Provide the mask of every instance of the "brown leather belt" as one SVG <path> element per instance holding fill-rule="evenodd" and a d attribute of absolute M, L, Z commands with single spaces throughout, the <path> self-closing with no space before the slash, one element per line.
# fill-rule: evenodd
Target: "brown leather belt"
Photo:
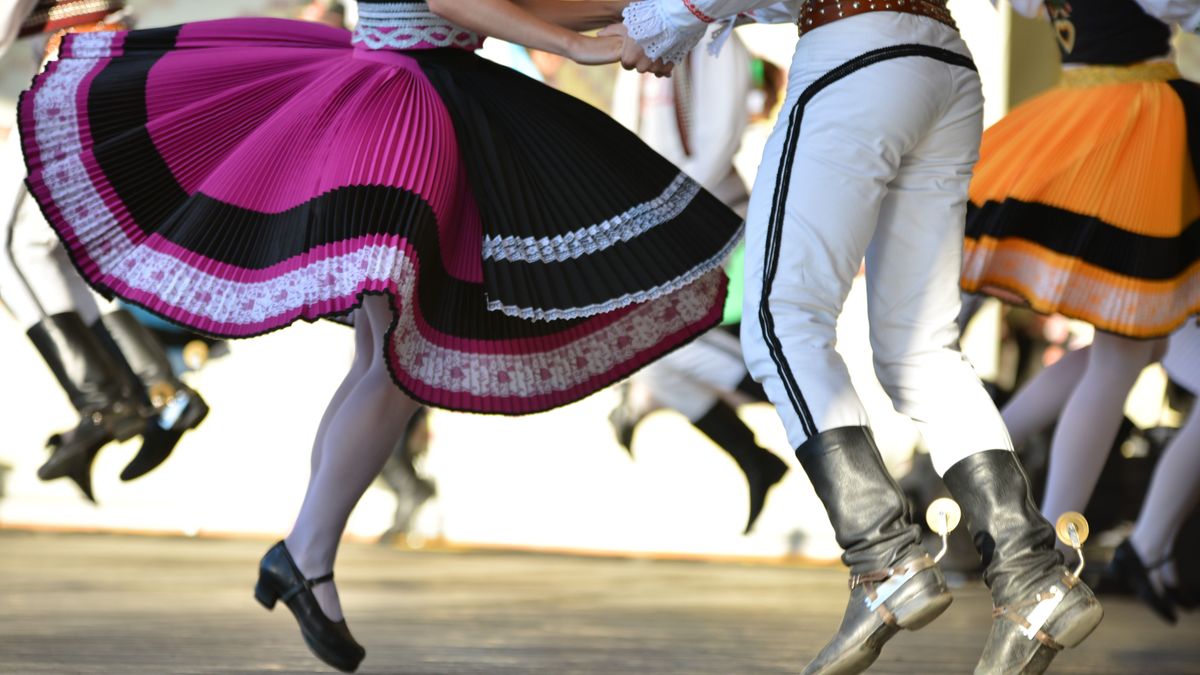
<path fill-rule="evenodd" d="M 799 34 L 803 35 L 815 29 L 841 19 L 870 12 L 884 11 L 914 14 L 934 19 L 956 30 L 958 30 L 948 9 L 946 0 L 807 0 L 802 6 L 797 24 Z"/>

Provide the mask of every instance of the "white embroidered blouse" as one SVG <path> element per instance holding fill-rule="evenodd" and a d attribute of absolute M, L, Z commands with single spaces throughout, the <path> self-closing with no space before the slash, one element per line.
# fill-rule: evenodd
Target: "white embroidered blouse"
<path fill-rule="evenodd" d="M 624 9 L 624 17 L 629 36 L 637 42 L 649 57 L 672 63 L 682 62 L 701 40 L 712 23 L 723 23 L 723 29 L 713 37 L 712 51 L 718 50 L 735 26 L 748 22 L 771 23 L 793 23 L 797 20 L 803 0 L 780 1 L 776 0 L 637 0 Z"/>

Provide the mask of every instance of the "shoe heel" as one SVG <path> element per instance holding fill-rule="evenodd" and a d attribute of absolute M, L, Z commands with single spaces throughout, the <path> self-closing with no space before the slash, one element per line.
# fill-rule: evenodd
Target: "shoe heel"
<path fill-rule="evenodd" d="M 952 602 L 953 598 L 946 586 L 940 571 L 935 568 L 923 572 L 916 578 L 912 579 L 908 583 L 922 583 L 925 587 L 893 610 L 898 625 L 903 629 L 913 631 L 921 629 L 945 612 Z"/>
<path fill-rule="evenodd" d="M 953 601 L 953 597 L 947 591 L 933 598 L 907 603 L 912 607 L 906 606 L 901 608 L 896 612 L 897 622 L 900 627 L 906 630 L 915 631 L 924 627 L 943 614 Z"/>
<path fill-rule="evenodd" d="M 257 601 L 268 610 L 273 610 L 279 597 L 278 595 L 261 577 L 255 588 L 254 595 Z"/>
<path fill-rule="evenodd" d="M 1074 648 L 1084 641 L 1102 621 L 1104 614 L 1102 606 L 1093 596 L 1076 601 L 1076 606 L 1067 609 L 1068 616 L 1049 627 L 1055 640 L 1067 648 Z"/>

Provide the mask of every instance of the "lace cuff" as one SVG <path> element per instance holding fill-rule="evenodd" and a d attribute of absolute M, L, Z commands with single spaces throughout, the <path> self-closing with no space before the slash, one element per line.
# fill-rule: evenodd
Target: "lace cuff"
<path fill-rule="evenodd" d="M 650 58 L 672 63 L 682 63 L 701 40 L 707 31 L 707 24 L 698 19 L 684 26 L 676 27 L 668 20 L 661 0 L 639 0 L 628 5 L 623 12 L 624 21 L 630 38 L 637 42 Z"/>

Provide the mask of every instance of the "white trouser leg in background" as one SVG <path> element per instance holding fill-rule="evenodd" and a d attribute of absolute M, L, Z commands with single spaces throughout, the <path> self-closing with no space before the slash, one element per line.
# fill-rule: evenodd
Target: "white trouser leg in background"
<path fill-rule="evenodd" d="M 35 201 L 28 195 L 23 183 L 25 171 L 18 138 L 14 131 L 0 148 L 0 297 L 15 316 L 22 329 L 26 330 L 46 317 L 68 311 L 79 312 L 87 324 L 98 320 L 100 312 L 94 294 L 75 270 L 57 236 L 43 218 Z"/>
<path fill-rule="evenodd" d="M 765 151 L 748 214 L 745 305 L 742 339 L 748 367 L 776 406 L 794 448 L 821 431 L 847 426 L 870 425 L 835 344 L 835 325 L 855 274 L 866 256 L 870 323 L 877 374 L 897 409 L 917 421 L 939 474 L 974 451 L 1012 448 L 999 414 L 957 348 L 958 286 L 968 180 L 978 152 L 983 101 L 977 74 L 961 61 L 970 54 L 956 32 L 935 21 L 907 14 L 869 13 L 826 25 L 800 38 L 789 78 L 787 103 Z M 891 58 L 856 60 L 858 68 L 842 66 L 869 51 L 916 43 L 927 48 L 890 50 Z"/>
<path fill-rule="evenodd" d="M 637 373 L 633 379 L 634 384 L 644 388 L 656 404 L 681 412 L 691 423 L 699 420 L 724 396 L 733 392 L 746 376 L 746 369 L 738 339 L 720 329 L 713 329 L 687 345 L 671 353 Z"/>

